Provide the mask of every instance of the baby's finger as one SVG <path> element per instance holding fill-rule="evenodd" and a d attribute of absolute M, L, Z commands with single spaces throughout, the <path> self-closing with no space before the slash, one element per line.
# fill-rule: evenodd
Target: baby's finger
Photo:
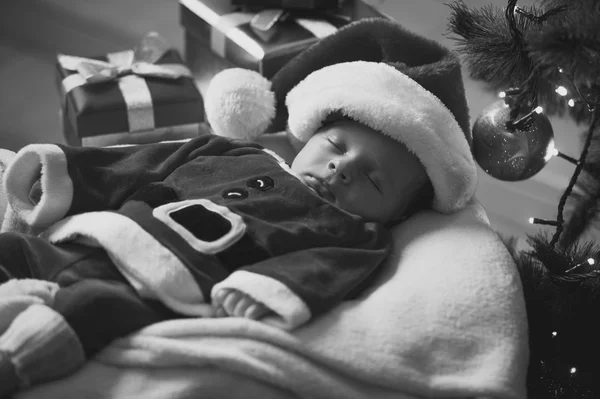
<path fill-rule="evenodd" d="M 216 308 L 215 312 L 214 317 L 219 318 L 220 318 L 228 316 L 227 313 L 223 307 L 220 306 Z"/>
<path fill-rule="evenodd" d="M 238 303 L 242 297 L 242 294 L 237 291 L 231 291 L 227 292 L 227 293 L 224 300 L 223 299 L 222 307 L 224 308 L 228 315 L 232 316 L 235 315 L 235 309 Z"/>
<path fill-rule="evenodd" d="M 230 291 L 230 290 L 225 289 L 221 289 L 217 291 L 212 295 L 212 303 L 216 306 L 218 306 L 222 304 L 224 299 L 226 296 Z"/>
<path fill-rule="evenodd" d="M 255 301 L 247 295 L 241 294 L 241 297 L 236 306 L 234 310 L 234 315 L 238 317 L 244 317 L 248 308 L 249 307 L 255 303 Z"/>
<path fill-rule="evenodd" d="M 269 311 L 269 309 L 263 305 L 258 303 L 255 303 L 251 305 L 246 309 L 245 317 L 248 318 L 256 320 L 257 319 L 261 318 L 266 315 Z"/>

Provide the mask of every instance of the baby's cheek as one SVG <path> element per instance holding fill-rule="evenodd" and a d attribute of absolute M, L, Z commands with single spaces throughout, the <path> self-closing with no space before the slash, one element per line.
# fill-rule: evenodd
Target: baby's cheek
<path fill-rule="evenodd" d="M 377 198 L 365 188 L 358 187 L 350 190 L 341 190 L 343 191 L 340 195 L 336 197 L 339 206 L 349 212 L 361 216 L 370 215 L 374 214 L 377 209 L 381 207 L 381 201 Z"/>

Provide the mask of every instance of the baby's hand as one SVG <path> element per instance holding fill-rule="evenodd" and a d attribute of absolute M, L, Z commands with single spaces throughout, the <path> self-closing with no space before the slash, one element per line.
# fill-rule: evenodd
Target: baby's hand
<path fill-rule="evenodd" d="M 224 317 L 228 316 L 237 317 L 243 317 L 253 319 L 258 319 L 264 316 L 271 311 L 261 303 L 254 300 L 254 299 L 240 291 L 232 289 L 221 289 L 214 294 L 212 300 L 213 307 L 215 308 L 215 317 Z"/>

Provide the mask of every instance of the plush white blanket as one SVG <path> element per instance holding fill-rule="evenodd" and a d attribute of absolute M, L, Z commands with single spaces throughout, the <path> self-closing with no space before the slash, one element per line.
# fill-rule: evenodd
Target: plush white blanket
<path fill-rule="evenodd" d="M 356 398 L 487 398 L 510 399 L 526 398 L 525 385 L 528 357 L 527 323 L 523 295 L 515 264 L 496 234 L 489 228 L 484 210 L 475 202 L 467 210 L 450 215 L 422 211 L 394 229 L 394 249 L 376 283 L 359 299 L 346 302 L 325 315 L 290 333 L 254 321 L 242 319 L 183 319 L 156 324 L 113 343 L 79 372 L 63 380 L 17 394 L 18 399 L 74 398 L 295 398 L 351 399 Z"/>

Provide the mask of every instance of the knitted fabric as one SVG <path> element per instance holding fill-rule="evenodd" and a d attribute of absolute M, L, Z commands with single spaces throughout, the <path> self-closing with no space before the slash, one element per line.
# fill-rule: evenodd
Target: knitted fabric
<path fill-rule="evenodd" d="M 59 378 L 72 372 L 81 366 L 84 362 L 83 350 L 77 336 L 61 315 L 45 305 L 34 304 L 18 315 L 0 338 L 0 353 L 4 354 L 1 381 L 11 381 L 17 375 L 19 387 L 24 387 Z M 14 370 L 7 366 L 6 357 L 9 357 Z"/>

